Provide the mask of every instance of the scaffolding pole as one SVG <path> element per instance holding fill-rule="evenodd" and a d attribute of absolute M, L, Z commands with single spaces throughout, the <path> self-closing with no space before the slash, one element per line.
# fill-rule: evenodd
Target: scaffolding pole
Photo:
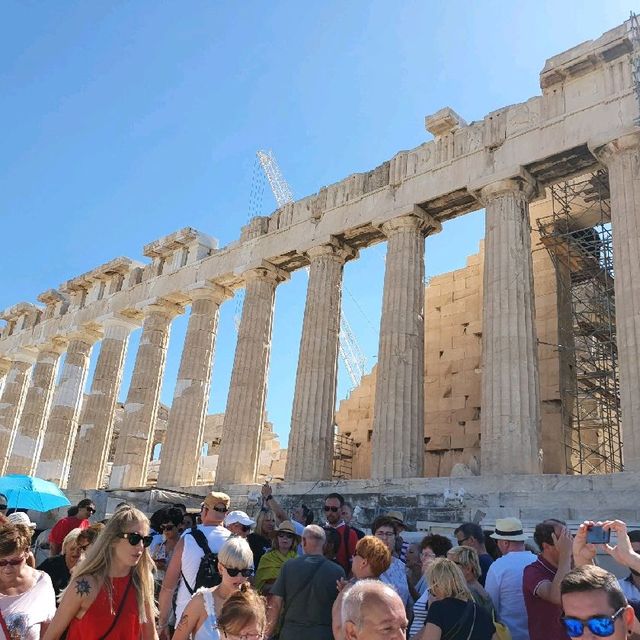
<path fill-rule="evenodd" d="M 567 472 L 574 474 L 609 473 L 623 470 L 618 357 L 616 338 L 613 253 L 608 175 L 603 169 L 594 173 L 551 186 L 552 215 L 537 221 L 542 243 L 547 249 L 556 268 L 558 287 L 559 354 L 566 366 L 561 368 L 561 383 L 563 434 Z"/>

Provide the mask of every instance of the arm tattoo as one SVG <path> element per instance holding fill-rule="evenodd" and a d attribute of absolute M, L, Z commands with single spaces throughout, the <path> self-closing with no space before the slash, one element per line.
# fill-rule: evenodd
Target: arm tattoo
<path fill-rule="evenodd" d="M 187 614 L 183 614 L 176 628 L 176 630 L 183 630 L 188 627 L 188 616 Z"/>
<path fill-rule="evenodd" d="M 91 590 L 91 586 L 88 580 L 84 578 L 82 578 L 76 581 L 76 594 L 82 597 L 89 594 Z"/>

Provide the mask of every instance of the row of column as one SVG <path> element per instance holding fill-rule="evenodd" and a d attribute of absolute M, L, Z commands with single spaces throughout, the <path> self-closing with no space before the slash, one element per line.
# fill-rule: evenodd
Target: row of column
<path fill-rule="evenodd" d="M 140 324 L 136 318 L 114 317 L 102 322 L 103 333 L 84 331 L 35 351 L 17 353 L 7 371 L 0 399 L 0 429 L 1 473 L 30 473 L 79 488 L 100 487 L 109 455 L 117 397 L 129 335 Z M 476 195 L 486 208 L 485 258 L 483 288 L 482 474 L 541 472 L 539 383 L 528 203 L 537 192 L 532 181 L 524 174 L 479 188 Z M 406 214 L 382 224 L 387 248 L 374 411 L 372 478 L 417 477 L 423 476 L 424 428 L 424 238 L 441 227 L 417 206 Z M 287 480 L 318 480 L 331 478 L 343 267 L 357 253 L 344 243 L 334 240 L 308 251 L 309 278 L 292 413 L 286 473 Z M 640 136 L 635 134 L 593 150 L 609 168 L 616 271 L 617 324 L 627 469 L 640 469 Z M 246 291 L 225 415 L 216 482 L 221 484 L 254 482 L 256 476 L 264 415 L 276 286 L 289 275 L 268 263 L 246 273 Z M 218 284 L 208 283 L 189 291 L 191 310 L 158 476 L 158 486 L 193 486 L 196 482 L 209 394 L 219 307 L 233 293 Z M 166 300 L 158 300 L 144 310 L 141 336 L 109 484 L 112 488 L 145 486 L 158 407 L 171 321 L 184 308 Z M 90 393 L 81 403 L 93 343 L 102 340 Z M 54 383 L 59 356 L 66 350 L 65 364 L 54 393 Z"/>

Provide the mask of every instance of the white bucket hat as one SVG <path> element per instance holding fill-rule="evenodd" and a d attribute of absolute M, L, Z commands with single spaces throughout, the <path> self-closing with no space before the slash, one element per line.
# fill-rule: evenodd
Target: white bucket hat
<path fill-rule="evenodd" d="M 15 512 L 6 517 L 14 524 L 17 524 L 26 526 L 32 529 L 36 529 L 36 524 L 32 522 L 27 514 L 23 512 Z"/>

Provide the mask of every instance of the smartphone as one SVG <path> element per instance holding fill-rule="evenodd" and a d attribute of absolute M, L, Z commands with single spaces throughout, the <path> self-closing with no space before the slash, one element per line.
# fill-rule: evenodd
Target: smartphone
<path fill-rule="evenodd" d="M 602 526 L 593 525 L 588 527 L 587 534 L 587 543 L 594 544 L 608 544 L 610 541 L 611 531 L 608 529 L 604 530 Z"/>

